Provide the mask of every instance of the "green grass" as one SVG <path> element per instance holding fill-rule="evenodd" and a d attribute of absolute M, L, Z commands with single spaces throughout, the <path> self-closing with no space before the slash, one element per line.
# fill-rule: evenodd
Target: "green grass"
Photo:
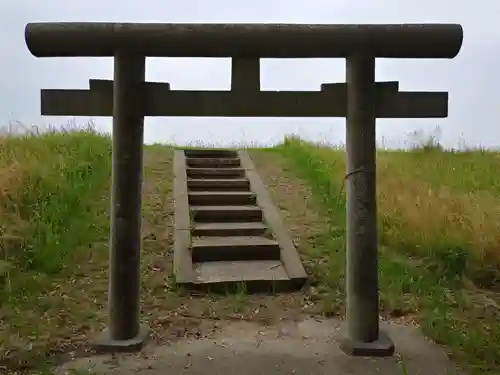
<path fill-rule="evenodd" d="M 51 132 L 21 136 L 9 136 L 0 138 L 0 322 L 9 323 L 0 329 L 0 364 L 9 363 L 10 356 L 24 353 L 18 357 L 20 367 L 29 362 L 30 354 L 39 353 L 37 347 L 30 351 L 24 350 L 37 338 L 44 342 L 42 335 L 45 329 L 61 329 L 73 318 L 67 315 L 73 307 L 82 314 L 90 314 L 82 305 L 77 309 L 78 301 L 70 299 L 63 287 L 70 280 L 85 277 L 82 266 L 88 263 L 90 252 L 99 250 L 93 248 L 96 243 L 107 241 L 109 224 L 106 215 L 109 204 L 108 194 L 111 168 L 111 143 L 109 137 L 98 134 L 91 130 L 75 130 L 66 132 Z M 43 317 L 45 324 L 37 324 Z M 56 301 L 55 295 L 62 297 Z M 105 250 L 102 255 L 107 257 Z"/>
<path fill-rule="evenodd" d="M 446 152 L 433 146 L 409 151 L 379 151 L 378 156 L 378 184 L 381 300 L 384 313 L 390 316 L 416 318 L 427 335 L 448 347 L 456 359 L 475 373 L 493 373 L 500 364 L 500 230 L 500 154 L 478 150 L 458 153 Z M 90 336 L 89 322 L 101 322 L 107 287 L 106 271 L 109 230 L 109 189 L 111 169 L 111 139 L 90 130 L 75 131 L 0 138 L 0 368 L 14 358 L 19 368 L 30 368 L 40 361 L 49 349 L 66 344 L 70 336 Z M 289 171 L 308 182 L 327 219 L 321 231 L 308 238 L 306 264 L 311 276 L 309 297 L 320 303 L 324 315 L 334 315 L 342 306 L 344 294 L 345 232 L 344 150 L 315 145 L 293 138 L 274 148 L 260 151 L 268 155 L 279 154 L 286 159 Z M 145 203 L 145 211 L 157 213 L 146 220 L 157 245 L 147 244 L 148 251 L 163 260 L 167 240 L 162 238 L 169 213 L 169 187 L 159 187 L 171 169 L 167 148 L 161 145 L 150 146 L 145 168 L 150 185 L 145 192 L 153 198 Z M 243 310 L 252 302 L 243 289 L 227 299 L 236 310 Z M 148 260 L 142 265 L 158 277 L 154 261 Z M 156 285 L 161 295 L 165 294 L 164 281 L 158 280 Z M 146 278 L 145 287 L 149 292 L 152 288 Z M 25 350 L 36 341 L 38 346 Z M 159 315 L 169 309 L 161 307 Z M 68 331 L 79 326 L 79 332 Z"/>
<path fill-rule="evenodd" d="M 487 373 L 495 371 L 500 365 L 500 334 L 499 281 L 500 237 L 498 231 L 500 223 L 500 181 L 495 177 L 500 169 L 500 153 L 473 151 L 458 153 L 442 151 L 436 148 L 422 148 L 406 152 L 378 151 L 378 200 L 380 255 L 380 283 L 382 308 L 387 315 L 416 317 L 425 333 L 437 342 L 446 345 L 457 360 L 475 373 Z M 317 256 L 328 258 L 328 267 L 321 269 L 315 279 L 320 288 L 343 291 L 345 249 L 345 194 L 343 188 L 345 169 L 345 154 L 343 150 L 319 146 L 292 137 L 271 152 L 279 152 L 287 158 L 291 170 L 309 183 L 316 197 L 321 201 L 330 220 L 328 232 L 321 235 L 314 245 Z"/>
<path fill-rule="evenodd" d="M 0 233 L 2 240 L 2 260 L 15 266 L 11 276 L 15 277 L 17 272 L 37 272 L 52 274 L 60 272 L 76 252 L 103 235 L 102 220 L 95 221 L 96 194 L 109 184 L 110 170 L 110 142 L 108 138 L 88 131 L 79 131 L 70 133 L 49 133 L 38 136 L 18 137 L 11 137 L 1 140 L 0 159 L 0 177 L 2 184 L 1 207 L 2 215 Z"/>
<path fill-rule="evenodd" d="M 75 249 L 81 248 L 98 235 L 91 220 L 95 214 L 93 210 L 96 193 L 109 183 L 110 169 L 110 143 L 107 138 L 85 132 L 76 132 L 71 134 L 53 133 L 37 137 L 11 138 L 4 141 L 0 153 L 0 169 L 4 172 L 2 177 L 8 181 L 4 186 L 3 207 L 7 216 L 19 225 L 15 227 L 4 225 L 1 235 L 8 238 L 23 237 L 23 251 L 15 251 L 6 246 L 7 260 L 15 263 L 17 269 L 36 270 L 46 273 L 57 273 L 62 269 Z"/>

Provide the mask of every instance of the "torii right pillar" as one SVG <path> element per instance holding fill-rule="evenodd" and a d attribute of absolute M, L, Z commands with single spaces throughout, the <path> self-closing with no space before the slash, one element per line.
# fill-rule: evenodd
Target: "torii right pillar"
<path fill-rule="evenodd" d="M 350 355 L 367 356 L 392 356 L 395 350 L 393 342 L 384 332 L 379 330 L 379 307 L 378 286 L 378 266 L 377 214 L 376 195 L 376 107 L 377 101 L 375 87 L 375 56 L 360 53 L 347 57 L 346 62 L 347 101 L 346 136 L 347 172 L 347 207 L 346 290 L 346 328 L 340 344 L 343 351 Z"/>

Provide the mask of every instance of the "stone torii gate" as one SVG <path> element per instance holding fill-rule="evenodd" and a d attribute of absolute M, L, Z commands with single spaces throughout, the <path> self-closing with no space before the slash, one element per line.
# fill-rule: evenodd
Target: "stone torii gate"
<path fill-rule="evenodd" d="M 141 24 L 119 23 L 31 23 L 26 26 L 25 39 L 30 52 L 37 57 L 114 57 L 114 80 L 90 80 L 90 90 L 41 90 L 41 111 L 43 115 L 113 116 L 113 159 L 111 209 L 109 303 L 109 327 L 95 340 L 96 348 L 111 350 L 132 350 L 140 348 L 148 333 L 147 327 L 140 325 L 139 274 L 140 253 L 142 154 L 144 116 L 295 117 L 346 117 L 347 177 L 347 261 L 346 267 L 347 315 L 346 331 L 340 347 L 349 354 L 379 356 L 392 355 L 395 347 L 389 337 L 379 330 L 378 256 L 376 214 L 375 133 L 376 118 L 437 118 L 448 117 L 448 92 L 399 92 L 397 82 L 375 82 L 375 58 L 454 58 L 461 48 L 463 37 L 462 26 L 454 24 L 331 25 L 263 24 Z M 232 57 L 232 82 L 230 91 L 171 91 L 168 83 L 145 82 L 145 56 L 158 57 Z M 294 92 L 260 91 L 260 58 L 346 58 L 346 83 L 324 84 L 317 92 Z"/>

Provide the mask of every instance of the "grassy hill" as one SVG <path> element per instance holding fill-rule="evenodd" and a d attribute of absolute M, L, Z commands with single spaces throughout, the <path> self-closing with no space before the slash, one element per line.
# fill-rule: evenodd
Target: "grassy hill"
<path fill-rule="evenodd" d="M 436 147 L 423 147 L 409 151 L 379 151 L 377 157 L 377 176 L 380 255 L 380 282 L 382 307 L 391 317 L 403 317 L 417 321 L 427 335 L 439 343 L 445 344 L 462 361 L 473 365 L 478 372 L 492 370 L 500 364 L 500 327 L 498 323 L 500 312 L 500 182 L 497 177 L 500 170 L 500 153 L 475 150 L 464 152 L 445 152 Z M 333 223 L 331 237 L 339 236 L 339 251 L 334 253 L 337 259 L 332 265 L 344 266 L 343 248 L 344 240 L 345 202 L 342 190 L 345 171 L 345 156 L 343 150 L 321 147 L 292 138 L 276 149 L 286 157 L 294 171 L 309 183 L 316 197 L 322 201 Z M 336 274 L 342 274 L 343 269 L 336 270 Z"/>
<path fill-rule="evenodd" d="M 0 367 L 25 371 L 39 370 L 45 358 L 62 361 L 85 350 L 86 338 L 105 325 L 107 296 L 107 251 L 111 143 L 109 137 L 88 130 L 0 138 Z M 447 346 L 456 359 L 475 373 L 488 373 L 500 365 L 500 214 L 500 153 L 477 150 L 462 152 L 444 151 L 434 145 L 426 145 L 409 151 L 378 151 L 378 194 L 381 300 L 384 317 L 410 324 L 419 324 L 429 337 Z M 263 179 L 269 187 L 294 237 L 300 240 L 299 249 L 312 281 L 287 303 L 274 298 L 265 312 L 254 313 L 264 297 L 239 295 L 233 296 L 189 298 L 172 283 L 170 263 L 172 205 L 170 191 L 172 179 L 171 147 L 159 145 L 145 147 L 145 164 L 142 274 L 143 318 L 148 320 L 158 341 L 171 334 L 169 327 L 181 324 L 188 335 L 203 317 L 216 315 L 222 318 L 235 314 L 258 318 L 286 317 L 287 311 L 328 316 L 343 314 L 343 274 L 345 239 L 344 151 L 289 138 L 276 148 L 251 150 L 251 154 Z"/>

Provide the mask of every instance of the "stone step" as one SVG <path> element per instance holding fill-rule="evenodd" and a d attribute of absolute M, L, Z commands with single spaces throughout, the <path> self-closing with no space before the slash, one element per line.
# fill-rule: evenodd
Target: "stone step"
<path fill-rule="evenodd" d="M 240 167 L 240 158 L 196 158 L 186 157 L 186 164 L 188 167 L 205 168 L 225 168 Z"/>
<path fill-rule="evenodd" d="M 191 235 L 200 237 L 203 236 L 215 236 L 219 237 L 230 236 L 263 236 L 269 228 L 262 222 L 213 222 L 211 223 L 196 223 L 191 230 Z"/>
<path fill-rule="evenodd" d="M 205 158 L 236 158 L 238 155 L 236 150 L 220 149 L 185 149 L 184 153 L 186 157 Z"/>
<path fill-rule="evenodd" d="M 260 260 L 258 261 L 224 261 L 202 262 L 193 264 L 193 273 L 194 283 L 190 286 L 195 289 L 211 293 L 220 293 L 226 295 L 230 293 L 271 293 L 292 292 L 301 288 L 305 281 L 296 282 L 298 280 L 290 279 L 282 261 L 270 260 Z"/>
<path fill-rule="evenodd" d="M 217 261 L 197 263 L 194 264 L 195 276 L 198 283 L 208 284 L 227 283 L 235 283 L 243 281 L 285 281 L 290 280 L 280 260 L 258 260 L 256 261 Z"/>
<path fill-rule="evenodd" d="M 186 174 L 188 178 L 215 178 L 219 177 L 226 178 L 241 178 L 245 177 L 245 169 L 241 168 L 186 168 Z"/>
<path fill-rule="evenodd" d="M 187 186 L 188 190 L 199 191 L 250 191 L 250 184 L 247 178 L 241 178 L 239 179 L 187 179 Z"/>
<path fill-rule="evenodd" d="M 173 270 L 176 277 L 176 284 L 191 289 L 199 289 L 209 292 L 231 293 L 244 291 L 250 293 L 294 291 L 301 288 L 307 280 L 307 276 L 297 251 L 280 218 L 279 211 L 273 204 L 246 151 L 190 149 L 192 150 L 176 150 L 174 154 L 174 175 L 175 227 L 173 253 Z"/>
<path fill-rule="evenodd" d="M 257 206 L 252 205 L 238 206 L 190 206 L 191 216 L 193 222 L 261 222 L 263 218 L 261 209 Z"/>
<path fill-rule="evenodd" d="M 192 260 L 194 263 L 201 262 L 224 261 L 268 260 L 280 260 L 280 248 L 277 242 L 264 237 L 252 236 L 239 236 L 237 237 L 193 237 L 191 247 Z"/>
<path fill-rule="evenodd" d="M 188 194 L 188 200 L 189 204 L 194 205 L 256 205 L 257 200 L 255 194 L 249 191 L 190 191 Z"/>

